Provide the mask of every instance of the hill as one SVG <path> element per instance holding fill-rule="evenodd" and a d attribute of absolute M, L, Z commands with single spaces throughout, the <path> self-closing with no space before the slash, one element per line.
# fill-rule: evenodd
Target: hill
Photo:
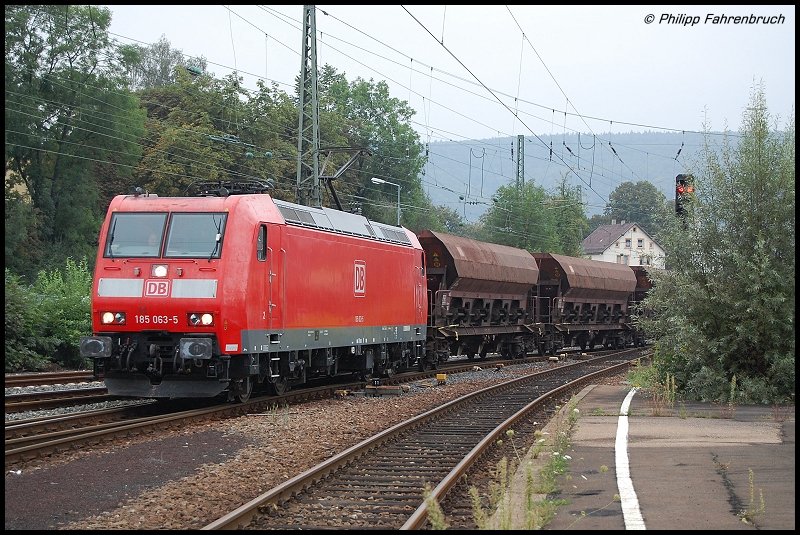
<path fill-rule="evenodd" d="M 587 215 L 602 213 L 611 192 L 622 182 L 650 181 L 670 200 L 674 195 L 675 176 L 693 168 L 703 145 L 703 135 L 698 133 L 650 132 L 639 133 L 547 135 L 525 136 L 522 179 L 544 186 L 550 192 L 564 175 L 569 185 L 581 187 Z M 491 203 L 492 194 L 501 186 L 515 184 L 517 180 L 517 138 L 506 137 L 480 140 L 431 142 L 423 178 L 423 186 L 433 203 L 457 210 L 470 222 L 475 222 Z M 713 142 L 719 144 L 722 137 L 714 135 Z"/>

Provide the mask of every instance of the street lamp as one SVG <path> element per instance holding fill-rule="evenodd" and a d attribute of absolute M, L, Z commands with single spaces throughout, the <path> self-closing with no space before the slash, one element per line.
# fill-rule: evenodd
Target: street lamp
<path fill-rule="evenodd" d="M 400 192 L 401 186 L 397 184 L 375 177 L 371 178 L 372 183 L 377 184 L 386 184 L 394 186 L 398 188 L 397 193 L 397 226 L 400 226 L 401 211 L 400 200 Z"/>

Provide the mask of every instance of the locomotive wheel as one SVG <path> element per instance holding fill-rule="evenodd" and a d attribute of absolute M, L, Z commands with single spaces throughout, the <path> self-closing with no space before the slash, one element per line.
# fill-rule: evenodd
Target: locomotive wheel
<path fill-rule="evenodd" d="M 240 403 L 244 403 L 248 401 L 253 391 L 253 377 L 248 377 L 237 381 L 232 386 L 233 395 L 235 400 Z"/>
<path fill-rule="evenodd" d="M 288 379 L 282 375 L 281 377 L 275 378 L 274 382 L 269 382 L 269 389 L 272 394 L 277 395 L 281 395 L 285 394 L 288 390 Z"/>

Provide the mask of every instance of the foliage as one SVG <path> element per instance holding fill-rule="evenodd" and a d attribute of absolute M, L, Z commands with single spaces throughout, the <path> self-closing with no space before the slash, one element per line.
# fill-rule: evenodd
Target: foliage
<path fill-rule="evenodd" d="M 80 337 L 91 334 L 90 298 L 93 274 L 89 271 L 86 259 L 76 262 L 68 257 L 63 269 L 44 270 L 39 273 L 33 288 L 40 300 L 39 314 L 48 320 L 43 329 L 43 334 L 49 342 L 46 349 L 54 351 L 56 361 L 70 368 L 82 367 L 84 363 L 78 351 Z"/>
<path fill-rule="evenodd" d="M 372 184 L 371 179 L 375 177 L 400 185 L 401 206 L 411 206 L 414 210 L 401 210 L 401 221 L 410 226 L 416 226 L 438 214 L 430 209 L 432 204 L 422 190 L 419 176 L 424 165 L 423 148 L 418 136 L 409 123 L 415 112 L 406 102 L 390 96 L 388 86 L 385 81 L 364 80 L 360 78 L 348 83 L 345 77 L 327 64 L 320 76 L 320 116 L 323 129 L 326 117 L 336 128 L 327 136 L 322 135 L 321 145 L 336 143 L 330 137 L 334 132 L 340 133 L 348 146 L 369 150 L 370 156 L 359 160 L 352 170 L 348 170 L 343 176 L 352 179 L 336 181 L 335 187 L 343 202 L 357 208 L 368 218 L 388 223 L 395 223 L 397 187 L 387 184 Z M 338 161 L 346 162 L 350 155 L 344 152 Z M 416 215 L 419 210 L 429 210 L 426 216 Z M 339 168 L 334 167 L 326 175 Z"/>
<path fill-rule="evenodd" d="M 671 204 L 667 202 L 665 196 L 650 181 L 639 181 L 635 183 L 628 181 L 620 184 L 609 196 L 609 201 L 605 209 L 604 214 L 608 220 L 615 219 L 618 223 L 623 220 L 636 223 L 653 237 L 660 230 L 670 212 L 668 208 Z"/>
<path fill-rule="evenodd" d="M 135 45 L 126 45 L 120 48 L 120 52 L 127 59 L 128 73 L 128 87 L 132 90 L 151 89 L 157 87 L 164 87 L 176 83 L 179 69 L 196 68 L 200 71 L 204 71 L 207 65 L 207 60 L 203 57 L 196 58 L 189 62 L 181 51 L 173 48 L 163 34 L 157 42 L 147 46 Z"/>
<path fill-rule="evenodd" d="M 735 149 L 727 139 L 721 154 L 707 142 L 704 158 L 694 173 L 696 197 L 689 205 L 685 221 L 672 219 L 658 237 L 668 252 L 669 271 L 649 273 L 655 285 L 643 304 L 656 313 L 642 318 L 642 327 L 656 340 L 654 362 L 662 379 L 668 374 L 673 375 L 685 398 L 725 402 L 732 395 L 744 403 L 781 402 L 794 399 L 795 377 L 795 332 L 794 328 L 795 292 L 795 152 L 794 117 L 790 118 L 786 131 L 771 130 L 763 89 L 756 89 L 745 113 L 739 141 Z M 733 376 L 737 378 L 737 393 L 729 392 Z"/>
<path fill-rule="evenodd" d="M 544 208 L 547 195 L 543 187 L 536 185 L 532 182 L 527 182 L 519 187 L 512 185 L 499 187 L 494 197 L 496 203 L 481 217 L 480 222 L 483 228 L 478 238 L 490 242 L 535 251 L 553 251 L 558 244 L 553 231 L 555 226 L 554 213 Z"/>
<path fill-rule="evenodd" d="M 555 193 L 551 195 L 548 209 L 554 211 L 555 222 L 556 226 L 555 231 L 559 243 L 558 250 L 553 252 L 576 257 L 583 256 L 582 241 L 589 227 L 582 202 L 581 186 L 573 187 L 568 184 L 566 177 L 563 177 L 557 188 Z"/>
<path fill-rule="evenodd" d="M 619 223 L 623 221 L 636 223 L 651 236 L 656 236 L 667 222 L 673 206 L 672 201 L 668 201 L 663 194 L 650 181 L 641 181 L 635 182 L 627 181 L 620 184 L 611 192 L 603 214 L 596 214 L 589 218 L 585 236 L 596 230 L 599 226 L 611 224 L 613 220 Z"/>
<path fill-rule="evenodd" d="M 111 46 L 107 32 L 110 21 L 110 10 L 100 6 L 50 5 L 6 6 L 6 103 L 5 186 L 6 204 L 14 205 L 6 214 L 6 226 L 12 223 L 23 229 L 6 255 L 6 266 L 30 278 L 43 266 L 71 254 L 93 258 L 94 240 L 107 204 L 102 196 L 104 182 L 114 183 L 118 177 L 130 174 L 131 166 L 138 158 L 138 144 L 143 120 L 136 99 L 126 91 L 123 77 L 117 74 L 124 60 Z"/>
<path fill-rule="evenodd" d="M 92 280 L 87 261 L 76 262 L 68 257 L 63 268 L 40 271 L 33 285 L 28 286 L 21 282 L 20 278 L 6 269 L 6 372 L 44 369 L 49 361 L 66 368 L 76 369 L 85 367 L 87 363 L 80 357 L 78 349 L 80 337 L 91 334 L 91 320 L 89 298 Z"/>
<path fill-rule="evenodd" d="M 6 267 L 5 272 L 5 373 L 27 370 L 38 371 L 44 369 L 48 361 L 47 357 L 39 354 L 32 348 L 36 346 L 32 341 L 38 340 L 42 329 L 43 319 L 37 312 L 35 296 L 29 287 Z"/>

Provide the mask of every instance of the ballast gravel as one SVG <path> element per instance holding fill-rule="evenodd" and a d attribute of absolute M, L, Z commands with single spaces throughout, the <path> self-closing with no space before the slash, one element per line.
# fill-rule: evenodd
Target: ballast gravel
<path fill-rule="evenodd" d="M 369 397 L 352 395 L 341 398 L 312 401 L 259 413 L 168 431 L 162 436 L 137 437 L 65 453 L 19 467 L 7 467 L 5 479 L 5 529 L 66 529 L 70 530 L 127 529 L 199 529 L 290 478 L 382 430 L 453 399 L 553 363 L 533 363 L 448 375 L 446 383 L 439 385 L 435 379 L 411 383 L 409 391 L 399 396 Z"/>

